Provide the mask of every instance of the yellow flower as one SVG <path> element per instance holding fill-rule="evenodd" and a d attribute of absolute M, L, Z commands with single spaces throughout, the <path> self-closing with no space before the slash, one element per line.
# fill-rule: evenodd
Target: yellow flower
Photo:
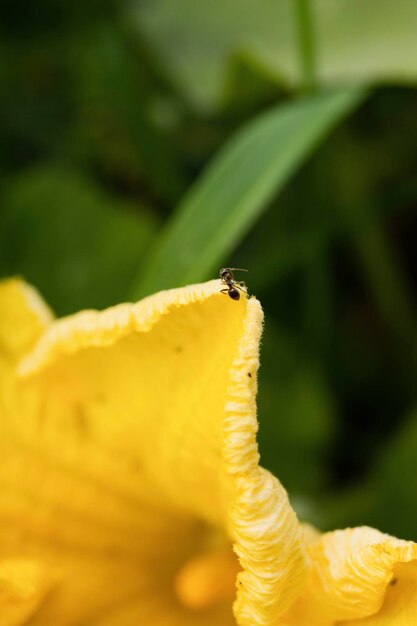
<path fill-rule="evenodd" d="M 13 279 L 0 283 L 0 626 L 175 626 L 332 626 L 338 624 L 411 626 L 416 609 L 417 552 L 414 543 L 397 541 L 370 529 L 355 529 L 320 536 L 301 527 L 278 480 L 258 465 L 255 398 L 262 311 L 256 299 L 234 301 L 219 293 L 219 281 L 163 292 L 133 305 L 121 305 L 100 313 L 87 311 L 56 322 L 37 294 L 21 281 Z"/>

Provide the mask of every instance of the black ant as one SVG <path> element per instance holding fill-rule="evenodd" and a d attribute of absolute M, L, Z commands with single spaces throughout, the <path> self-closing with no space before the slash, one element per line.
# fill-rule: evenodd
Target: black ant
<path fill-rule="evenodd" d="M 240 268 L 222 268 L 219 273 L 221 280 L 223 284 L 227 285 L 227 288 L 221 290 L 221 294 L 222 293 L 228 294 L 231 299 L 236 300 L 240 300 L 240 295 L 239 290 L 245 293 L 247 292 L 241 287 L 245 286 L 244 282 L 236 282 L 232 271 L 243 271 L 247 272 L 248 270 Z"/>

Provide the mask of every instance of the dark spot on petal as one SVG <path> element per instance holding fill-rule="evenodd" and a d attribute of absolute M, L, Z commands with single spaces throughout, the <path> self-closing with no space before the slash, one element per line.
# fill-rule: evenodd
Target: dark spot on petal
<path fill-rule="evenodd" d="M 393 577 L 389 583 L 392 586 L 396 585 L 398 581 L 398 578 Z"/>
<path fill-rule="evenodd" d="M 252 376 L 250 372 L 248 372 L 248 377 L 252 377 Z"/>
<path fill-rule="evenodd" d="M 129 459 L 125 462 L 129 470 L 133 473 L 137 474 L 143 472 L 143 465 L 138 461 L 133 459 Z"/>
<path fill-rule="evenodd" d="M 84 437 L 88 435 L 88 421 L 87 416 L 84 409 L 81 405 L 75 405 L 74 408 L 74 415 L 75 427 L 77 431 L 80 436 Z"/>

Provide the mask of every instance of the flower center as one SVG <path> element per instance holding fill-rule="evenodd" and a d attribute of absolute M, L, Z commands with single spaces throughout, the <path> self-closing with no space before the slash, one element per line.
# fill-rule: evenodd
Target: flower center
<path fill-rule="evenodd" d="M 218 604 L 229 602 L 233 602 L 236 594 L 236 577 L 240 569 L 237 558 L 230 549 L 222 551 L 201 554 L 185 563 L 176 575 L 175 586 L 177 596 L 183 605 L 190 609 L 199 610 L 206 609 Z"/>

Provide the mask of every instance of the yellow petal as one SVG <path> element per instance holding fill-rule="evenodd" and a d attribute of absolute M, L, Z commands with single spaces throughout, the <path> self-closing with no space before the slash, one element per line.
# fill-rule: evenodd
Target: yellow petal
<path fill-rule="evenodd" d="M 379 625 L 412 626 L 411 615 L 417 616 L 417 544 L 397 539 L 368 527 L 360 527 L 326 533 L 316 542 L 309 545 L 308 550 L 312 564 L 309 583 L 304 593 L 290 610 L 284 621 L 286 625 L 303 626 L 375 626 Z"/>
<path fill-rule="evenodd" d="M 368 618 L 346 622 L 342 626 L 414 626 L 417 622 L 417 560 L 414 561 L 405 563 L 398 563 L 393 570 L 393 577 L 386 590 L 382 607 L 376 614 Z"/>
<path fill-rule="evenodd" d="M 119 626 L 140 623 L 156 626 L 179 624 L 228 626 L 235 623 L 225 587 L 219 590 L 210 606 L 192 610 L 177 594 L 175 585 L 180 572 L 201 555 L 207 555 L 198 568 L 202 589 L 210 579 L 216 559 L 206 554 L 213 535 L 233 545 L 240 562 L 235 613 L 237 625 L 272 626 L 299 594 L 307 575 L 301 529 L 278 480 L 258 466 L 256 406 L 256 380 L 262 312 L 256 299 L 233 301 L 220 292 L 219 280 L 162 293 L 134 305 L 121 305 L 103 312 L 85 312 L 51 324 L 30 355 L 21 361 L 15 401 L 5 417 L 0 452 L 3 462 L 0 466 L 0 516 L 8 522 L 0 531 L 0 555 L 40 559 L 48 565 L 58 585 L 30 626 L 63 626 L 80 622 Z"/>
<path fill-rule="evenodd" d="M 38 610 L 46 595 L 54 583 L 47 575 L 41 565 L 35 562 L 21 559 L 7 560 L 0 561 L 0 626 L 18 626 L 25 623 Z"/>
<path fill-rule="evenodd" d="M 14 385 L 13 379 L 17 360 L 32 348 L 46 327 L 52 320 L 52 314 L 35 290 L 20 279 L 13 278 L 0 281 L 0 437 L 3 423 L 2 417 L 12 400 Z"/>
<path fill-rule="evenodd" d="M 14 360 L 30 350 L 45 328 L 52 320 L 52 314 L 35 289 L 19 279 L 13 278 L 6 280 L 0 281 L 0 356 L 4 359 Z"/>

